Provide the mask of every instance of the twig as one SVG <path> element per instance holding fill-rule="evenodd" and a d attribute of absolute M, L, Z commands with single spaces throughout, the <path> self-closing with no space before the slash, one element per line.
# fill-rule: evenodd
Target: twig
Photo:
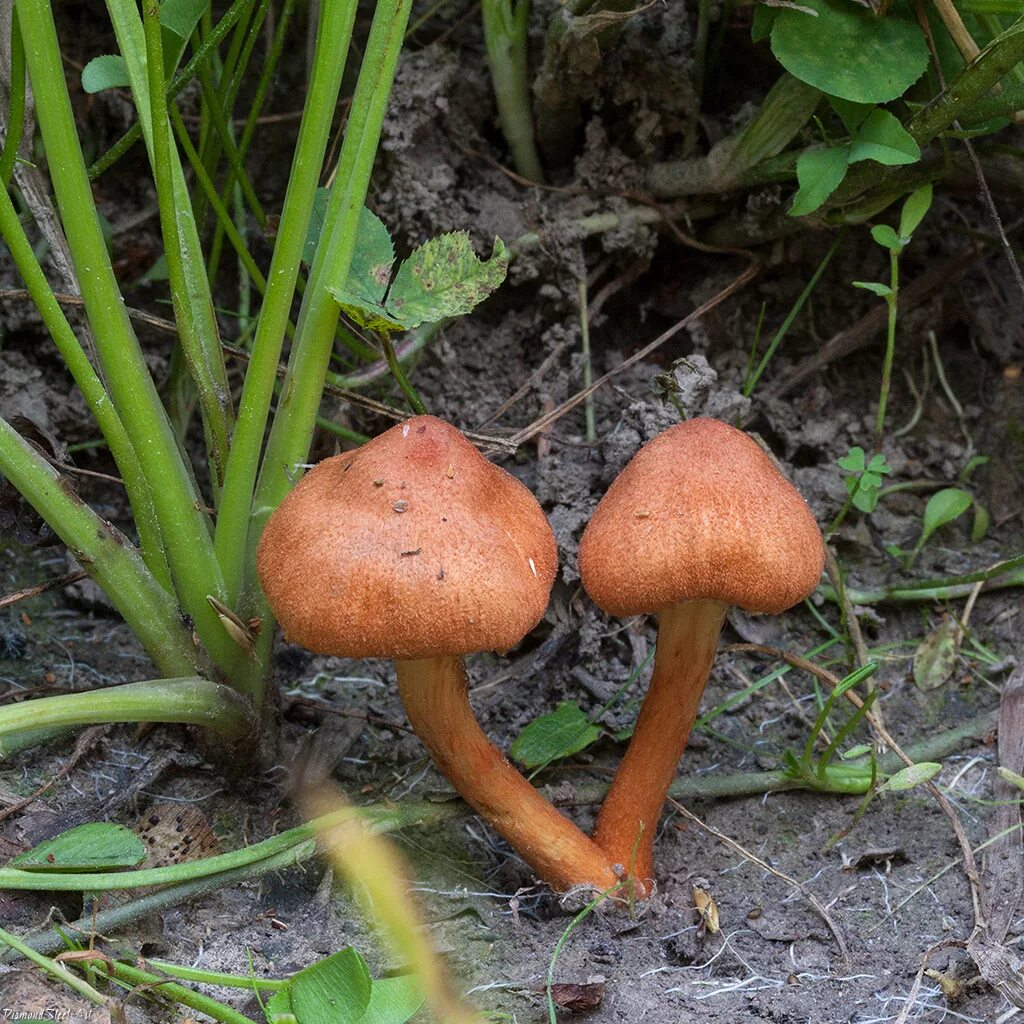
<path fill-rule="evenodd" d="M 35 597 L 52 590 L 71 585 L 84 579 L 88 574 L 82 570 L 77 570 L 10 593 L 0 598 L 0 608 L 5 608 L 21 601 Z"/>
<path fill-rule="evenodd" d="M 61 768 L 49 779 L 28 796 L 0 811 L 0 822 L 25 809 L 45 793 L 59 781 L 67 776 L 98 740 L 110 730 L 110 726 L 105 725 L 92 727 L 84 731 L 79 737 L 71 755 Z"/>
<path fill-rule="evenodd" d="M 849 952 L 841 931 L 826 909 L 817 898 L 803 883 L 772 866 L 741 845 L 739 842 L 703 821 L 673 798 L 669 797 L 669 802 L 678 812 L 742 856 L 745 859 L 787 883 L 801 893 L 813 907 L 831 931 L 845 963 L 850 963 Z"/>
<path fill-rule="evenodd" d="M 547 428 L 582 402 L 612 378 L 644 359 L 687 326 L 719 305 L 754 278 L 760 270 L 760 263 L 749 266 L 727 286 L 710 299 L 703 303 L 645 346 L 607 373 L 557 407 L 511 437 L 509 443 L 517 447 Z"/>

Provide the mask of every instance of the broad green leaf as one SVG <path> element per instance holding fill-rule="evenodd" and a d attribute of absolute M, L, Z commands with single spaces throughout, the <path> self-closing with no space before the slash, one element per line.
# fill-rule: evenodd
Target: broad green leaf
<path fill-rule="evenodd" d="M 283 988 L 276 992 L 265 1004 L 265 1015 L 269 1024 L 298 1024 L 292 1006 L 289 988 Z"/>
<path fill-rule="evenodd" d="M 484 262 L 474 255 L 468 233 L 455 232 L 431 239 L 402 262 L 388 289 L 388 275 L 394 256 L 384 226 L 366 210 L 371 222 L 364 217 L 360 224 L 360 239 L 348 280 L 341 286 L 328 284 L 328 289 L 345 312 L 363 326 L 384 331 L 402 330 L 468 313 L 487 297 L 505 280 L 508 264 L 508 252 L 501 240 L 496 237 L 491 258 Z"/>
<path fill-rule="evenodd" d="M 802 216 L 812 212 L 822 205 L 843 180 L 848 166 L 849 146 L 805 150 L 798 158 L 796 168 L 799 187 L 789 211 L 790 216 Z"/>
<path fill-rule="evenodd" d="M 759 42 L 765 39 L 770 35 L 778 10 L 763 3 L 756 3 L 754 10 L 751 31 L 751 38 L 754 43 Z"/>
<path fill-rule="evenodd" d="M 120 870 L 136 867 L 147 857 L 147 847 L 136 834 L 122 825 L 104 822 L 94 822 L 77 826 L 11 859 L 8 866 L 30 871 L 47 872 L 79 872 Z"/>
<path fill-rule="evenodd" d="M 930 183 L 915 190 L 906 200 L 902 208 L 899 229 L 899 234 L 906 238 L 911 237 L 927 213 L 931 205 L 933 191 Z"/>
<path fill-rule="evenodd" d="M 509 259 L 507 250 L 501 239 L 495 239 L 490 260 L 482 261 L 474 254 L 468 233 L 460 231 L 433 238 L 418 248 L 399 267 L 387 299 L 387 311 L 407 329 L 422 324 L 468 313 L 499 287 L 506 277 Z"/>
<path fill-rule="evenodd" d="M 416 1014 L 424 1002 L 423 987 L 414 975 L 407 974 L 389 978 L 373 980 L 370 999 L 364 1014 L 359 1020 L 358 1024 L 403 1024 Z"/>
<path fill-rule="evenodd" d="M 998 775 L 1006 781 L 1020 789 L 1024 790 L 1024 776 L 1021 775 L 1005 767 L 999 766 L 997 770 Z"/>
<path fill-rule="evenodd" d="M 921 156 L 920 147 L 893 114 L 880 108 L 875 108 L 857 131 L 851 144 L 850 163 L 866 160 L 873 160 L 884 165 L 893 166 L 909 164 L 918 161 Z"/>
<path fill-rule="evenodd" d="M 789 7 L 779 11 L 771 30 L 771 47 L 781 64 L 795 76 L 831 95 L 859 103 L 885 103 L 900 96 L 922 75 L 928 65 L 929 53 L 923 33 L 914 19 L 897 12 L 891 12 L 885 17 L 877 17 L 869 10 L 848 0 L 800 0 L 800 6 L 812 9 L 816 16 Z"/>
<path fill-rule="evenodd" d="M 183 40 L 187 40 L 195 29 L 204 11 L 209 5 L 209 0 L 164 0 L 160 3 L 159 16 L 161 26 L 173 32 Z"/>
<path fill-rule="evenodd" d="M 840 457 L 837 461 L 838 466 L 843 469 L 853 472 L 858 472 L 864 470 L 866 466 L 866 454 L 863 448 L 859 446 L 854 446 L 849 449 L 847 455 Z"/>
<path fill-rule="evenodd" d="M 123 58 L 119 55 L 101 55 L 90 60 L 83 69 L 81 76 L 81 86 L 86 93 L 93 94 L 112 88 L 126 88 L 130 86 L 130 82 L 127 69 Z"/>
<path fill-rule="evenodd" d="M 534 768 L 579 752 L 597 740 L 602 732 L 600 726 L 592 723 L 577 703 L 573 701 L 560 702 L 554 711 L 539 717 L 526 726 L 510 747 L 510 755 L 518 763 L 529 769 Z"/>
<path fill-rule="evenodd" d="M 301 970 L 292 978 L 288 987 L 292 1011 L 299 1024 L 328 1024 L 361 1021 L 370 1001 L 372 982 L 363 957 L 351 946 Z"/>
<path fill-rule="evenodd" d="M 878 296 L 884 298 L 888 298 L 893 294 L 891 287 L 883 283 L 878 282 L 852 281 L 853 287 L 869 291 Z"/>
<path fill-rule="evenodd" d="M 903 247 L 903 241 L 893 228 L 886 224 L 880 224 L 872 227 L 871 232 L 872 239 L 883 248 L 892 251 L 901 252 Z"/>
<path fill-rule="evenodd" d="M 347 278 L 343 281 L 332 280 L 329 272 L 326 280 L 328 287 L 336 297 L 345 296 L 345 302 L 338 299 L 343 308 L 383 315 L 383 304 L 390 280 L 395 257 L 393 243 L 386 227 L 372 211 L 364 207 L 361 213 L 356 242 Z"/>
<path fill-rule="evenodd" d="M 906 767 L 893 775 L 879 788 L 879 792 L 886 790 L 896 792 L 909 790 L 930 781 L 940 773 L 942 768 L 941 764 L 933 762 L 922 762 Z"/>
<path fill-rule="evenodd" d="M 843 123 L 847 131 L 852 136 L 874 108 L 871 104 L 853 102 L 839 97 L 829 95 L 828 99 L 830 104 Z"/>
<path fill-rule="evenodd" d="M 954 617 L 943 621 L 928 634 L 916 650 L 913 661 L 913 675 L 915 684 L 924 692 L 939 688 L 949 679 L 955 669 L 962 636 L 962 630 L 958 621 Z"/>
<path fill-rule="evenodd" d="M 953 521 L 965 512 L 973 502 L 973 496 L 958 488 L 946 488 L 933 495 L 927 503 L 924 515 L 922 533 L 917 546 L 922 546 L 937 529 Z"/>

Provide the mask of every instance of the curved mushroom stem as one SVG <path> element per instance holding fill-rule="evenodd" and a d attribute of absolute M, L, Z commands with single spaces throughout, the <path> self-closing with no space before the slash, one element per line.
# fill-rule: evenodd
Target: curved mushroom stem
<path fill-rule="evenodd" d="M 727 606 L 717 601 L 695 600 L 675 605 L 661 612 L 654 670 L 630 743 L 600 811 L 594 837 L 613 865 L 622 865 L 626 873 L 641 881 L 648 893 L 653 876 L 653 844 L 661 810 L 690 734 L 717 648 L 718 639 Z"/>
<path fill-rule="evenodd" d="M 582 884 L 605 892 L 620 882 L 598 845 L 544 799 L 483 734 L 469 704 L 466 673 L 461 658 L 448 657 L 396 662 L 400 695 L 412 726 L 436 764 L 463 798 L 516 849 L 538 876 L 558 893 Z"/>

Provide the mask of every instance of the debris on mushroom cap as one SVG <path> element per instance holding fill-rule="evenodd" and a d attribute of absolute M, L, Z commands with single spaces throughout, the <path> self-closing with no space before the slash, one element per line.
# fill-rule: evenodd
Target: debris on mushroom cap
<path fill-rule="evenodd" d="M 754 612 L 778 613 L 805 598 L 819 582 L 825 557 L 820 531 L 806 502 L 750 436 L 718 420 L 697 418 L 673 426 L 645 445 L 610 486 L 583 534 L 578 561 L 584 586 L 597 605 L 614 616 L 654 613 L 684 600 L 716 600 Z"/>
<path fill-rule="evenodd" d="M 485 460 L 457 429 L 434 417 L 420 416 L 399 424 L 358 449 L 321 462 L 308 473 L 271 516 L 260 541 L 256 565 L 265 594 L 288 639 L 318 653 L 352 657 L 419 658 L 460 655 L 487 650 L 508 650 L 536 625 L 544 613 L 557 565 L 557 549 L 551 529 L 536 499 L 517 479 Z"/>

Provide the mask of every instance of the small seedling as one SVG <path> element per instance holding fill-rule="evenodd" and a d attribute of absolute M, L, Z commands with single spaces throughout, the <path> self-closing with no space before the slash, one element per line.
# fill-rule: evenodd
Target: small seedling
<path fill-rule="evenodd" d="M 845 471 L 844 482 L 847 491 L 849 503 L 858 510 L 867 513 L 873 512 L 877 506 L 884 476 L 891 474 L 892 470 L 882 453 L 875 453 L 869 461 L 862 447 L 853 446 L 846 455 L 837 460 L 838 466 Z"/>
<path fill-rule="evenodd" d="M 880 450 L 884 437 L 885 417 L 890 388 L 895 345 L 899 287 L 899 258 L 928 211 L 932 200 L 932 186 L 928 184 L 919 188 L 909 196 L 902 207 L 898 232 L 888 225 L 882 224 L 874 226 L 871 231 L 872 239 L 890 254 L 890 279 L 888 284 L 877 282 L 853 281 L 854 287 L 865 289 L 884 299 L 888 309 L 886 353 L 884 357 L 878 410 L 875 427 L 875 450 Z"/>

